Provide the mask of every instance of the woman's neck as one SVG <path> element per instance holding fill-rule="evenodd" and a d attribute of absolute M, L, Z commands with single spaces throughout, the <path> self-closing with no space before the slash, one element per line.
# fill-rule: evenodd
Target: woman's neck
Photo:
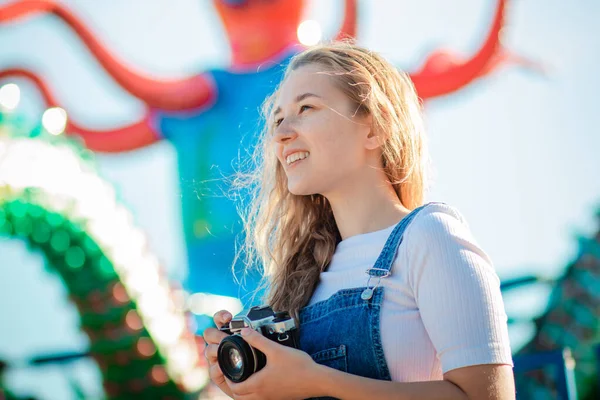
<path fill-rule="evenodd" d="M 387 228 L 397 223 L 410 212 L 399 200 L 392 186 L 388 181 L 383 171 L 371 169 L 360 176 L 355 176 L 345 184 L 340 185 L 334 193 L 326 195 L 331 205 L 335 220 L 342 239 Z M 378 185 L 373 182 L 380 182 Z"/>

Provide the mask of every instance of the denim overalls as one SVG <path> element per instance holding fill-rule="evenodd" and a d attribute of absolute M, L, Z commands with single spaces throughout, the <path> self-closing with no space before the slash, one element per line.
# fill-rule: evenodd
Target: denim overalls
<path fill-rule="evenodd" d="M 374 266 L 366 271 L 366 286 L 340 290 L 327 299 L 303 308 L 300 312 L 300 348 L 312 356 L 313 360 L 320 364 L 355 375 L 382 380 L 392 380 L 384 355 L 380 333 L 380 312 L 383 299 L 383 287 L 379 286 L 381 279 L 391 275 L 391 269 L 405 230 L 416 215 L 426 205 L 423 205 L 404 217 L 393 230 L 386 242 Z"/>

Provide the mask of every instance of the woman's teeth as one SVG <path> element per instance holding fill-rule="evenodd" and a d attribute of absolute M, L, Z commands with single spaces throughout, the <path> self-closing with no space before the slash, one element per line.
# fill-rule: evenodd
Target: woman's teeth
<path fill-rule="evenodd" d="M 304 159 L 308 157 L 309 156 L 309 152 L 298 152 L 290 155 L 286 158 L 287 165 L 290 165 L 296 161 Z"/>

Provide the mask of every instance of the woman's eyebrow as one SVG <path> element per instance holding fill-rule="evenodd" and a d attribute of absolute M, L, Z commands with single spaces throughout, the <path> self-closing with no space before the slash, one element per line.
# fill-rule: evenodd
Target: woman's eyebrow
<path fill-rule="evenodd" d="M 297 103 L 309 97 L 313 97 L 322 98 L 322 97 L 318 95 L 313 93 L 312 93 L 309 92 L 298 95 L 295 99 L 296 104 Z M 274 115 L 279 114 L 277 113 L 281 112 L 281 107 L 277 107 L 273 114 Z"/>

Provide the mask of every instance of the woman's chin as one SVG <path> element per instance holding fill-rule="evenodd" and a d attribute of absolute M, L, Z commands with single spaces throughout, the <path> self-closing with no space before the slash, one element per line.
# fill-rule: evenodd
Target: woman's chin
<path fill-rule="evenodd" d="M 315 191 L 305 187 L 301 185 L 292 185 L 288 184 L 288 191 L 294 195 L 300 196 L 307 195 L 311 195 L 316 193 Z"/>

